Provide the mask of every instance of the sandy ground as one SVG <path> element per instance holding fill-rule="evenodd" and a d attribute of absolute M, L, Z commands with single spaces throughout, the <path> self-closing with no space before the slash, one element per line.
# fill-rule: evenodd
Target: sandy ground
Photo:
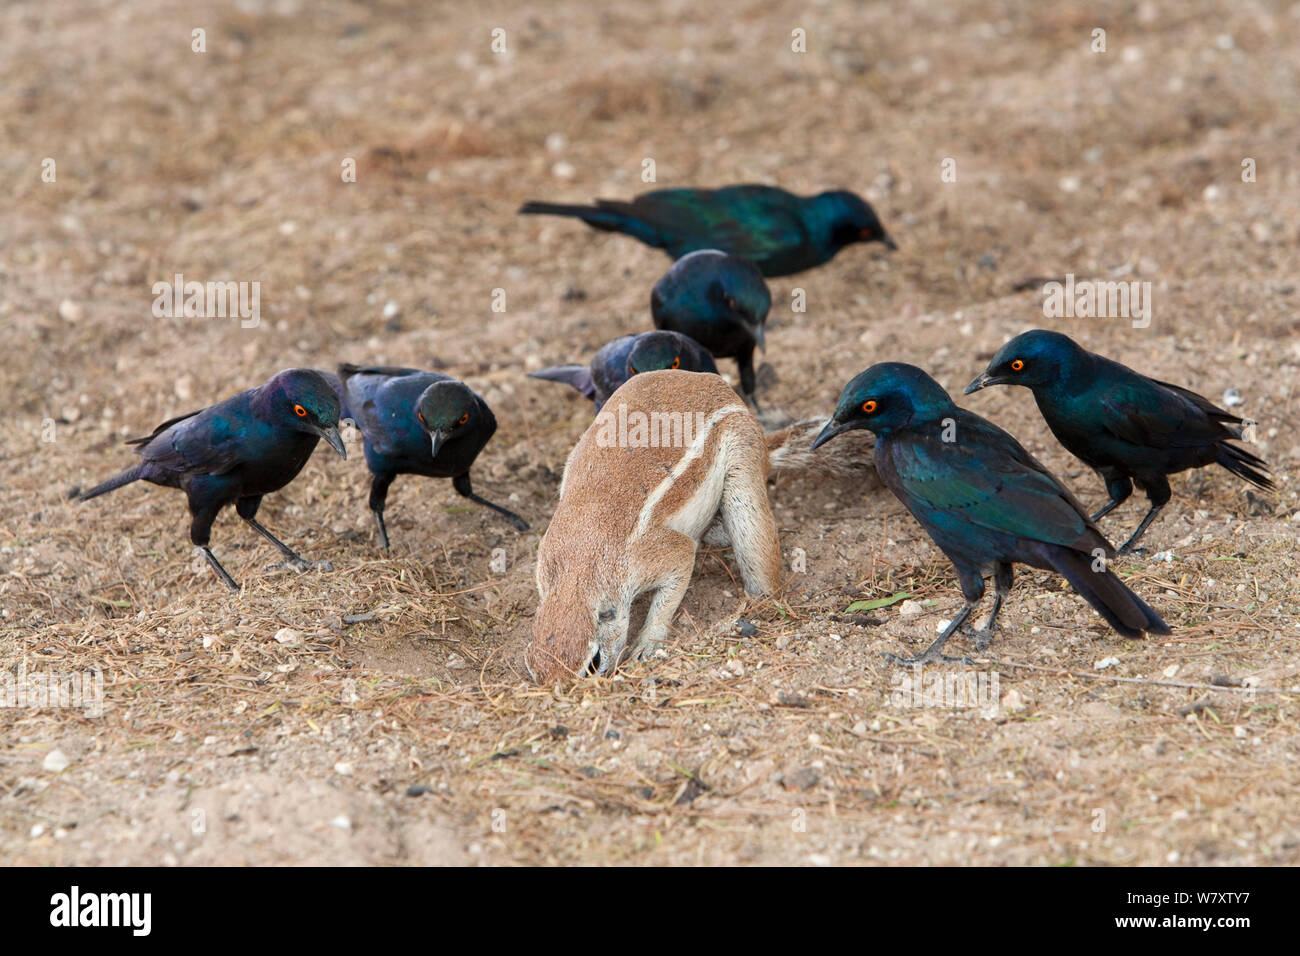
<path fill-rule="evenodd" d="M 0 317 L 7 356 L 0 365 L 0 665 L 46 676 L 99 671 L 104 713 L 40 706 L 0 710 L 0 860 L 18 863 L 812 863 L 1255 864 L 1300 862 L 1300 696 L 1297 462 L 1300 12 L 1283 4 L 1236 3 L 702 4 L 344 4 L 249 0 L 230 3 L 37 1 L 0 7 Z M 1121 640 L 1053 575 L 1023 572 L 979 676 L 998 679 L 994 707 L 916 706 L 881 652 L 919 649 L 961 605 L 951 569 L 874 477 L 778 476 L 771 489 L 790 574 L 782 594 L 746 601 L 726 552 L 703 552 L 667 658 L 575 686 L 539 690 L 518 669 L 536 601 L 531 565 L 567 452 L 589 420 L 589 405 L 526 370 L 585 357 L 613 335 L 649 327 L 648 289 L 669 264 L 663 254 L 566 220 L 516 217 L 521 200 L 634 195 L 649 157 L 661 186 L 763 181 L 802 191 L 848 186 L 869 197 L 902 248 L 854 247 L 818 271 L 774 281 L 765 403 L 796 417 L 826 415 L 847 378 L 877 360 L 913 361 L 958 392 L 1006 338 L 1033 325 L 1064 329 L 1089 347 L 1216 399 L 1237 388 L 1279 487 L 1259 496 L 1219 469 L 1177 476 L 1174 501 L 1146 538 L 1155 556 L 1122 560 L 1119 570 L 1175 627 L 1168 639 Z M 274 554 L 230 513 L 217 522 L 213 547 L 247 588 L 231 597 L 191 555 L 180 494 L 138 485 L 82 506 L 63 497 L 132 461 L 121 440 L 294 366 L 342 360 L 440 367 L 470 382 L 494 406 L 501 428 L 474 470 L 477 490 L 523 513 L 535 530 L 520 535 L 440 482 L 399 478 L 388 503 L 394 553 L 378 552 L 365 502 L 365 464 L 321 450 L 293 485 L 265 502 L 262 520 L 333 573 L 266 573 Z M 1043 318 L 1041 279 L 1066 275 L 1151 282 L 1154 321 Z M 174 276 L 261 283 L 261 320 L 154 318 L 152 285 Z M 992 389 L 965 402 L 1014 432 L 1093 507 L 1104 501 L 1100 483 L 1052 440 L 1026 392 Z M 1142 514 L 1136 499 L 1103 525 L 1120 540 Z M 914 601 L 863 612 L 845 607 L 902 592 Z"/>

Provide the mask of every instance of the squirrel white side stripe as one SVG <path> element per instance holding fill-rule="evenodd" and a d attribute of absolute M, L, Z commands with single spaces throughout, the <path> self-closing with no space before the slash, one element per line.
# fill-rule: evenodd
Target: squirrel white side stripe
<path fill-rule="evenodd" d="M 626 657 L 644 657 L 662 646 L 691 578 L 700 541 L 730 546 L 747 592 L 769 594 L 781 585 L 781 551 L 765 485 L 770 466 L 797 467 L 811 463 L 810 448 L 819 423 L 801 423 L 768 435 L 720 375 L 664 369 L 635 375 L 609 398 L 602 412 L 617 408 L 618 430 L 596 419 L 579 440 L 566 461 L 559 503 L 538 550 L 536 576 L 540 600 L 525 661 L 535 679 L 549 681 L 566 675 L 609 674 Z M 634 439 L 621 423 L 634 421 L 692 422 L 694 433 L 681 429 L 677 443 Z M 629 634 L 633 604 L 640 595 L 654 591 L 644 622 L 634 639 Z M 831 470 L 825 460 L 815 462 L 820 471 Z"/>
<path fill-rule="evenodd" d="M 734 404 L 715 411 L 707 419 L 685 454 L 672 468 L 669 473 L 649 496 L 642 510 L 634 535 L 644 534 L 648 529 L 653 518 L 655 509 L 669 489 L 704 452 L 709 443 L 714 428 L 723 418 L 737 413 L 750 417 L 749 411 L 743 404 Z"/>

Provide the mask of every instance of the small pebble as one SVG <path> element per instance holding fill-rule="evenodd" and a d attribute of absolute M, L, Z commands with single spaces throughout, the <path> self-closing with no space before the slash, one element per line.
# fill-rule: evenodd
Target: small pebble
<path fill-rule="evenodd" d="M 820 774 L 814 769 L 810 767 L 804 767 L 782 775 L 781 782 L 786 789 L 806 791 L 815 787 L 820 780 Z"/>
<path fill-rule="evenodd" d="M 50 751 L 45 757 L 43 761 L 43 766 L 45 770 L 55 773 L 61 772 L 69 766 L 71 761 L 62 751 L 56 748 Z"/>

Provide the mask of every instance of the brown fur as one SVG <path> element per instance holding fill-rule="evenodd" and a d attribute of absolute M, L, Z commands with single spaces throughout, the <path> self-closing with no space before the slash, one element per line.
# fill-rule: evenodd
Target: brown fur
<path fill-rule="evenodd" d="M 526 660 L 530 671 L 539 682 L 585 672 L 591 663 L 598 673 L 607 674 L 626 656 L 643 657 L 661 646 L 693 571 L 696 549 L 707 531 L 711 540 L 729 539 L 747 591 L 768 594 L 780 584 L 781 552 L 766 493 L 770 447 L 761 427 L 728 385 L 716 375 L 677 371 L 655 371 L 634 376 L 611 396 L 602 413 L 577 443 L 566 464 L 559 505 L 539 548 L 537 570 L 540 603 Z M 701 413 L 709 425 L 675 447 L 625 447 L 607 442 L 622 405 L 631 423 L 635 412 Z M 639 635 L 629 641 L 630 609 L 638 594 L 656 592 Z"/>

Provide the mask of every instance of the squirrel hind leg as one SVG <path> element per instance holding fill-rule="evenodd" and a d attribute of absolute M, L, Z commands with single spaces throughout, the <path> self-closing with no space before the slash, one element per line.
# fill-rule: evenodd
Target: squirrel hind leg
<path fill-rule="evenodd" d="M 781 554 L 776 525 L 767 496 L 764 468 L 761 461 L 753 461 L 729 471 L 722 493 L 721 518 L 748 594 L 768 594 L 779 588 L 781 576 Z M 766 452 L 760 445 L 753 457 Z"/>

